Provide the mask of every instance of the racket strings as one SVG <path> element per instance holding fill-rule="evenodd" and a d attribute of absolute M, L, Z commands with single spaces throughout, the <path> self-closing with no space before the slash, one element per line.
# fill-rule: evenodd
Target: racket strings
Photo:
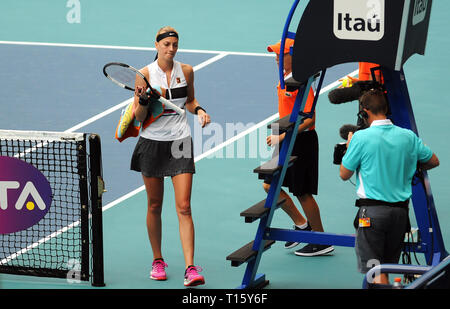
<path fill-rule="evenodd" d="M 122 87 L 128 90 L 135 91 L 135 85 L 141 85 L 145 86 L 145 90 L 150 89 L 151 92 L 155 91 L 150 85 L 148 81 L 143 74 L 136 69 L 126 64 L 120 63 L 108 63 L 103 67 L 103 71 L 105 75 L 112 81 Z M 174 104 L 165 98 L 157 96 L 159 102 L 164 104 L 164 106 L 173 110 L 180 115 L 185 115 L 185 110 Z"/>
<path fill-rule="evenodd" d="M 135 83 L 139 78 L 141 83 L 145 81 L 144 80 L 132 70 L 128 68 L 116 65 L 112 65 L 105 68 L 105 70 L 109 77 L 122 84 L 134 89 L 135 85 Z"/>

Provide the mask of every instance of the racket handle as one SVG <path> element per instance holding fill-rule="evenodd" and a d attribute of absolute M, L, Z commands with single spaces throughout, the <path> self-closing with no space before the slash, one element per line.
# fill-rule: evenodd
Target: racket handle
<path fill-rule="evenodd" d="M 160 95 L 159 101 L 164 104 L 166 108 L 169 108 L 174 110 L 178 114 L 183 116 L 185 114 L 185 110 L 182 109 L 174 104 L 168 100 L 161 96 Z"/>

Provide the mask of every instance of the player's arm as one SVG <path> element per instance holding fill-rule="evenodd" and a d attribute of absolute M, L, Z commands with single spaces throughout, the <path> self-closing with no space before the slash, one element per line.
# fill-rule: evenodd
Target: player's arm
<path fill-rule="evenodd" d="M 135 84 L 135 92 L 134 101 L 135 113 L 135 117 L 139 122 L 143 122 L 146 118 L 148 113 L 148 105 L 153 103 L 148 100 L 144 101 L 140 96 L 145 93 L 147 89 L 147 86 L 145 82 L 142 78 L 137 78 Z M 148 67 L 145 67 L 139 71 L 144 75 L 147 80 L 150 80 L 149 74 Z M 160 95 L 165 98 L 166 93 L 166 89 L 160 87 L 161 91 Z M 141 103 L 147 103 L 145 104 L 139 104 L 139 100 L 141 100 Z"/>
<path fill-rule="evenodd" d="M 186 108 L 190 113 L 195 114 L 195 108 L 200 105 L 199 104 L 195 97 L 194 82 L 194 72 L 192 66 L 191 66 L 187 64 L 182 64 L 182 68 L 187 84 L 187 95 Z"/>
<path fill-rule="evenodd" d="M 182 68 L 184 75 L 186 79 L 187 87 L 187 95 L 186 108 L 190 113 L 195 114 L 196 108 L 200 105 L 195 97 L 194 82 L 194 72 L 192 66 L 186 64 L 182 64 Z M 198 109 L 197 113 L 199 122 L 201 125 L 203 127 L 209 123 L 210 123 L 210 117 L 203 109 Z"/>
<path fill-rule="evenodd" d="M 136 78 L 135 85 L 134 105 L 135 109 L 135 117 L 137 121 L 142 122 L 145 120 L 147 116 L 148 110 L 147 106 L 140 104 L 139 103 L 140 96 L 147 90 L 147 86 L 145 82 L 142 78 Z M 147 67 L 145 67 L 139 71 L 144 74 L 148 81 L 149 79 L 149 72 Z"/>

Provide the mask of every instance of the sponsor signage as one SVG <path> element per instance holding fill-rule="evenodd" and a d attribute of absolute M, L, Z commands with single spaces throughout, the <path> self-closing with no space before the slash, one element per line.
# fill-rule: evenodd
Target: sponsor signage
<path fill-rule="evenodd" d="M 49 182 L 43 174 L 32 165 L 16 158 L 0 156 L 0 234 L 14 233 L 23 230 L 25 230 L 39 222 L 48 212 L 52 201 L 52 190 Z"/>

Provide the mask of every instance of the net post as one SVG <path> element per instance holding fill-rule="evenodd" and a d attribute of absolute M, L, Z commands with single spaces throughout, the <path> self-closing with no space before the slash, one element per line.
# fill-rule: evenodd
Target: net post
<path fill-rule="evenodd" d="M 80 196 L 80 203 L 81 207 L 80 209 L 81 231 L 81 267 L 80 280 L 85 281 L 89 281 L 89 211 L 88 184 L 88 176 L 86 140 L 85 134 L 83 140 L 76 143 L 77 159 L 77 164 L 79 176 Z"/>
<path fill-rule="evenodd" d="M 104 187 L 104 182 L 102 176 L 101 144 L 100 136 L 96 134 L 90 134 L 89 138 L 90 156 L 90 173 L 91 185 L 90 183 L 91 191 L 91 210 L 92 220 L 91 224 L 92 234 L 92 270 L 93 274 L 92 282 L 92 286 L 100 287 L 105 286 L 104 279 L 103 247 L 102 208 L 102 194 L 105 192 Z"/>

